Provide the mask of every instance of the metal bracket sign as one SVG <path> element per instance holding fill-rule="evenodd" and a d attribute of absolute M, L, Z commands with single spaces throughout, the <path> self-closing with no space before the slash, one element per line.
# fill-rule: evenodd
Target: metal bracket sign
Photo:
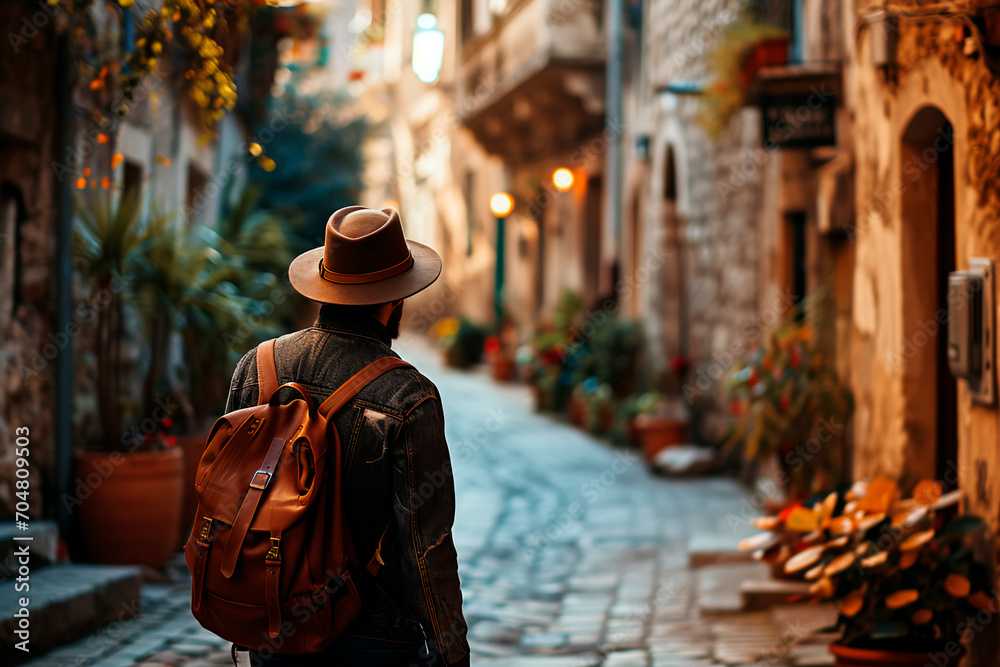
<path fill-rule="evenodd" d="M 765 147 L 792 148 L 807 148 L 836 145 L 836 95 L 824 87 L 814 86 L 812 90 L 802 93 L 779 95 L 765 95 L 761 99 L 762 136 Z"/>

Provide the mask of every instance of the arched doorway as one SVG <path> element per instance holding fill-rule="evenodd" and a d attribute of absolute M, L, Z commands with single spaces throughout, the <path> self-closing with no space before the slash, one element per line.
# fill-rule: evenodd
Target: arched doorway
<path fill-rule="evenodd" d="M 900 148 L 901 170 L 902 257 L 903 349 L 903 390 L 905 398 L 904 428 L 906 433 L 905 482 L 911 485 L 923 477 L 935 477 L 952 489 L 957 481 L 957 386 L 947 364 L 947 275 L 956 268 L 954 173 L 954 137 L 952 125 L 941 111 L 934 107 L 924 107 L 913 116 L 902 135 Z"/>

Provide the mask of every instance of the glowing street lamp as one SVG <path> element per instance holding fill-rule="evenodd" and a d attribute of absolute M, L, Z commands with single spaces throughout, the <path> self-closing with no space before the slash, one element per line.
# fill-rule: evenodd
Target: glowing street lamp
<path fill-rule="evenodd" d="M 496 321 L 499 325 L 503 314 L 502 304 L 505 273 L 505 219 L 512 211 L 514 207 L 514 198 L 506 192 L 500 192 L 493 195 L 490 200 L 490 209 L 496 219 L 496 255 L 494 301 L 494 309 Z"/>
<path fill-rule="evenodd" d="M 566 168 L 559 168 L 554 171 L 552 175 L 552 182 L 556 189 L 560 191 L 566 191 L 572 189 L 575 179 L 573 172 Z"/>
<path fill-rule="evenodd" d="M 514 206 L 514 201 L 512 196 L 504 191 L 494 194 L 490 201 L 490 209 L 494 216 L 498 218 L 504 218 L 510 214 Z"/>
<path fill-rule="evenodd" d="M 412 55 L 412 69 L 420 81 L 426 83 L 432 83 L 436 81 L 440 73 L 443 61 L 444 43 L 444 33 L 437 26 L 437 20 L 434 14 L 424 13 L 417 17 L 417 26 L 413 34 Z"/>

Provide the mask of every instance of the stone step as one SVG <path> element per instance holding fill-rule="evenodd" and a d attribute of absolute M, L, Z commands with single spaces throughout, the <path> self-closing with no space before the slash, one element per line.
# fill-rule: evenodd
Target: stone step
<path fill-rule="evenodd" d="M 58 525 L 53 521 L 31 520 L 28 530 L 20 530 L 14 521 L 0 522 L 0 582 L 4 582 L 16 575 L 19 565 L 15 553 L 22 544 L 29 544 L 29 566 L 32 572 L 56 561 L 59 536 Z M 32 538 L 27 540 L 22 538 Z"/>
<path fill-rule="evenodd" d="M 738 550 L 738 544 L 746 535 L 742 533 L 717 533 L 701 532 L 692 534 L 688 542 L 688 566 L 693 569 L 711 565 L 717 565 L 753 562 L 752 551 L 742 551 Z"/>
<path fill-rule="evenodd" d="M 740 592 L 740 583 L 746 580 L 764 578 L 767 574 L 769 566 L 756 562 L 718 565 L 707 565 L 695 571 L 696 583 L 696 604 L 701 614 L 729 614 L 743 611 L 743 601 Z"/>
<path fill-rule="evenodd" d="M 0 664 L 7 665 L 19 664 L 59 646 L 72 642 L 111 623 L 134 617 L 139 612 L 141 573 L 138 568 L 75 564 L 57 564 L 31 571 L 26 581 L 8 580 L 0 584 Z M 21 609 L 20 598 L 27 598 L 28 652 L 17 649 L 16 644 L 24 640 L 16 632 L 22 619 L 15 616 Z M 28 590 L 23 590 L 23 584 L 28 584 Z"/>
<path fill-rule="evenodd" d="M 740 593 L 744 610 L 754 610 L 752 611 L 767 609 L 777 605 L 787 604 L 791 596 L 806 596 L 811 583 L 805 581 L 785 580 L 769 578 L 742 581 L 740 585 Z"/>

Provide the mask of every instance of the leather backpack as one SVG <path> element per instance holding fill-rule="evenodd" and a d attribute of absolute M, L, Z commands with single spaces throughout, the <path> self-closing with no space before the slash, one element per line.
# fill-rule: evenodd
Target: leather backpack
<path fill-rule="evenodd" d="M 198 506 L 194 528 L 185 546 L 186 562 L 192 574 L 192 613 L 203 627 L 235 644 L 266 653 L 311 654 L 331 644 L 360 610 L 361 599 L 347 566 L 360 565 L 346 525 L 341 500 L 341 440 L 331 417 L 373 379 L 392 369 L 410 366 L 398 358 L 387 357 L 376 360 L 354 375 L 318 407 L 303 386 L 293 382 L 278 386 L 273 349 L 273 339 L 258 346 L 257 361 L 260 399 L 257 405 L 223 415 L 213 426 L 197 470 L 195 484 Z M 382 564 L 380 550 L 391 521 L 365 569 L 374 578 Z M 279 403 L 280 390 L 288 388 L 299 395 L 286 404 Z M 354 572 L 366 577 L 359 566 Z"/>

